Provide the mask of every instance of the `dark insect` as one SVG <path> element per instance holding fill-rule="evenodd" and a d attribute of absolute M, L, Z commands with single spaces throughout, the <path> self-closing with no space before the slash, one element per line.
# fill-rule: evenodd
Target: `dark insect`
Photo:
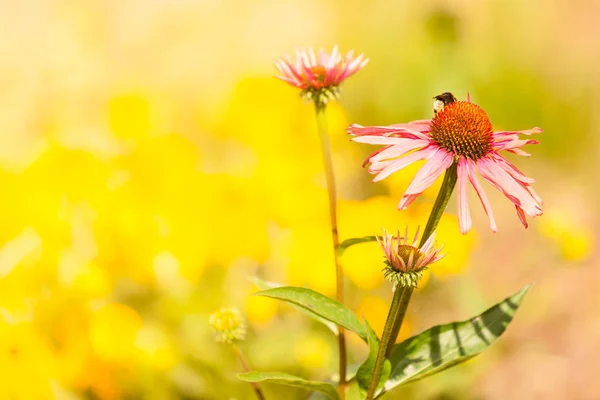
<path fill-rule="evenodd" d="M 434 113 L 436 116 L 438 112 L 444 109 L 444 107 L 456 101 L 458 101 L 457 100 L 453 94 L 449 92 L 445 92 L 441 94 L 434 97 L 434 101 L 433 105 Z"/>

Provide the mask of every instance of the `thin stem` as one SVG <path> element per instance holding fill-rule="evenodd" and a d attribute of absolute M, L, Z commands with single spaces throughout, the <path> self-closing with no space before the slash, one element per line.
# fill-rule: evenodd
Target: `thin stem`
<path fill-rule="evenodd" d="M 232 346 L 238 357 L 242 365 L 244 372 L 250 372 L 251 370 L 247 361 L 242 351 L 237 344 L 233 343 Z M 258 383 L 252 381 L 251 385 L 258 399 L 265 400 L 264 395 Z"/>
<path fill-rule="evenodd" d="M 337 223 L 336 194 L 335 180 L 326 117 L 326 108 L 324 104 L 316 101 L 315 106 L 318 133 L 320 140 L 325 172 L 329 203 L 329 209 L 336 276 L 336 300 L 343 304 L 344 300 L 344 296 L 343 273 L 338 258 L 339 239 Z M 339 366 L 339 392 L 341 400 L 345 400 L 346 372 L 346 366 L 347 362 L 345 332 L 344 328 L 338 325 Z"/>
<path fill-rule="evenodd" d="M 376 359 L 373 374 L 369 386 L 367 394 L 367 400 L 373 400 L 381 374 L 385 358 L 391 353 L 401 328 L 404 317 L 413 291 L 413 287 L 407 287 L 403 288 L 397 287 L 394 294 L 380 343 Z M 429 217 L 419 245 L 421 247 L 435 230 L 444 212 L 457 180 L 457 164 L 453 163 L 451 167 L 446 171 L 443 182 Z"/>
<path fill-rule="evenodd" d="M 443 182 L 433 207 L 418 247 L 422 247 L 422 246 L 435 230 L 444 212 L 457 180 L 457 164 L 455 163 L 446 171 Z M 386 352 L 386 356 L 390 355 L 399 333 L 404 315 L 399 315 L 399 319 L 396 320 L 392 331 L 392 335 Z M 402 288 L 402 297 L 405 298 L 407 303 L 409 301 L 413 291 L 413 287 Z"/>
<path fill-rule="evenodd" d="M 391 333 L 390 338 L 386 350 L 385 356 L 388 357 L 390 354 L 396 342 L 396 340 L 401 329 L 402 323 L 413 291 L 413 287 L 397 287 L 395 291 L 401 291 L 400 295 L 400 299 L 401 305 L 405 305 L 400 310 L 394 322 Z"/>
<path fill-rule="evenodd" d="M 442 185 L 434 204 L 430 215 L 420 241 L 419 247 L 422 247 L 423 245 L 435 230 L 445 210 L 457 181 L 457 164 L 455 161 L 450 168 L 446 170 Z"/>
<path fill-rule="evenodd" d="M 399 314 L 402 302 L 402 290 L 395 290 L 388 314 L 377 353 L 374 370 L 369 385 L 366 399 L 369 400 L 373 399 L 380 379 L 383 366 L 385 359 L 385 354 L 392 332 L 394 326 L 394 322 Z"/>

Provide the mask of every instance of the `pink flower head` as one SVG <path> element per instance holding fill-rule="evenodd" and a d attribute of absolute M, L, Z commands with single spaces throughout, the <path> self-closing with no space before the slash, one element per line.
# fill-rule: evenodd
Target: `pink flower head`
<path fill-rule="evenodd" d="M 373 181 L 379 181 L 421 159 L 427 161 L 416 174 L 398 205 L 401 210 L 406 208 L 446 170 L 457 162 L 458 215 L 461 233 L 468 232 L 472 224 L 467 197 L 468 181 L 472 185 L 481 201 L 484 209 L 489 218 L 491 229 L 495 232 L 497 228 L 490 202 L 479 181 L 475 171 L 478 170 L 481 176 L 504 194 L 516 207 L 517 214 L 523 225 L 527 228 L 526 214 L 532 217 L 542 215 L 542 200 L 531 187 L 534 179 L 527 177 L 499 153 L 505 151 L 524 156 L 531 156 L 520 148 L 527 144 L 537 144 L 538 140 L 520 139 L 519 135 L 530 135 L 543 132 L 539 127 L 522 131 L 494 131 L 485 110 L 469 101 L 454 101 L 454 97 L 450 94 L 451 99 L 445 104 L 439 104 L 442 95 L 436 97 L 436 114 L 433 119 L 413 121 L 406 124 L 364 127 L 359 125 L 352 125 L 347 129 L 355 142 L 385 146 L 369 156 L 365 163 L 370 163 L 369 172 L 376 175 Z"/>
<path fill-rule="evenodd" d="M 384 271 L 386 277 L 395 284 L 399 284 L 402 286 L 416 286 L 419 280 L 422 276 L 422 271 L 426 269 L 429 265 L 444 257 L 440 254 L 441 248 L 436 249 L 432 246 L 435 239 L 435 232 L 430 236 L 420 249 L 417 247 L 419 232 L 418 227 L 411 246 L 408 241 L 408 228 L 406 228 L 404 238 L 400 237 L 399 230 L 396 237 L 385 232 L 381 239 L 377 237 L 378 242 L 384 252 L 386 260 L 386 267 Z"/>
<path fill-rule="evenodd" d="M 361 54 L 355 57 L 352 49 L 344 57 L 340 54 L 336 45 L 331 53 L 327 53 L 321 48 L 316 56 L 312 48 L 296 50 L 296 57 L 295 62 L 287 55 L 277 60 L 275 65 L 281 75 L 276 77 L 295 87 L 302 89 L 302 93 L 310 99 L 318 94 L 326 94 L 330 97 L 335 97 L 338 93 L 337 87 L 347 78 L 363 68 L 370 61 Z"/>

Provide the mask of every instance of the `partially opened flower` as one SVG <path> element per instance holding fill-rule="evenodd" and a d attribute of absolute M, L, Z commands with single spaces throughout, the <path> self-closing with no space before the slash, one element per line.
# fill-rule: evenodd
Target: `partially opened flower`
<path fill-rule="evenodd" d="M 412 244 L 409 244 L 408 237 L 408 228 L 406 228 L 404 238 L 400 237 L 399 230 L 396 237 L 385 232 L 381 238 L 377 237 L 377 240 L 385 254 L 386 262 L 386 267 L 384 271 L 385 276 L 395 285 L 416 287 L 418 282 L 423 277 L 423 271 L 431 264 L 439 260 L 443 257 L 440 253 L 441 248 L 437 249 L 433 247 L 435 236 L 435 232 L 430 236 L 420 249 L 417 246 L 419 235 L 419 228 L 416 232 Z"/>
<path fill-rule="evenodd" d="M 302 90 L 301 95 L 308 100 L 320 101 L 324 104 L 330 99 L 336 98 L 339 93 L 338 87 L 344 80 L 364 67 L 370 61 L 361 54 L 355 57 L 352 49 L 344 56 L 338 51 L 338 47 L 334 46 L 333 50 L 330 54 L 322 49 L 316 55 L 312 48 L 296 50 L 296 59 L 292 60 L 288 55 L 276 60 L 275 65 L 281 75 L 276 77 Z"/>
<path fill-rule="evenodd" d="M 370 163 L 369 172 L 376 175 L 373 181 L 379 181 L 417 161 L 427 160 L 413 179 L 399 203 L 399 209 L 405 209 L 445 171 L 457 163 L 458 215 L 461 233 L 467 233 L 472 224 L 467 197 L 468 181 L 472 185 L 480 199 L 490 222 L 491 230 L 498 231 L 489 200 L 480 183 L 476 174 L 477 169 L 482 177 L 503 193 L 516 207 L 517 214 L 525 227 L 527 227 L 526 215 L 533 217 L 542 215 L 542 200 L 531 187 L 534 179 L 527 177 L 499 153 L 505 151 L 524 156 L 530 156 L 520 148 L 527 144 L 537 144 L 537 140 L 527 139 L 520 139 L 518 135 L 530 135 L 543 132 L 540 128 L 521 131 L 494 131 L 485 110 L 469 101 L 457 101 L 449 92 L 436 97 L 434 105 L 436 114 L 432 120 L 421 120 L 388 126 L 378 126 L 364 127 L 356 124 L 348 128 L 348 133 L 354 136 L 353 141 L 386 146 L 369 156 L 365 163 Z"/>

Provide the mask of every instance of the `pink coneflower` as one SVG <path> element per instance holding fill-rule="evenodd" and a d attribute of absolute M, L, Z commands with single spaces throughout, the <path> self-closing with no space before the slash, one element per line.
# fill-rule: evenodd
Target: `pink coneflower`
<path fill-rule="evenodd" d="M 441 248 L 436 249 L 432 246 L 435 239 L 435 232 L 430 236 L 421 248 L 417 248 L 419 229 L 417 229 L 412 245 L 408 243 L 408 228 L 406 228 L 404 238 L 400 237 L 399 230 L 396 237 L 385 232 L 381 239 L 377 236 L 377 240 L 385 254 L 386 260 L 385 276 L 393 283 L 404 287 L 408 286 L 415 287 L 422 276 L 424 270 L 431 264 L 444 257 L 440 254 Z"/>
<path fill-rule="evenodd" d="M 520 134 L 527 135 L 541 133 L 543 129 L 537 128 L 521 131 L 494 131 L 485 110 L 469 101 L 456 101 L 449 92 L 436 97 L 435 107 L 436 115 L 432 120 L 418 120 L 405 124 L 365 127 L 358 125 L 353 125 L 347 129 L 354 141 L 385 146 L 368 157 L 364 164 L 370 163 L 369 172 L 376 175 L 373 181 L 379 181 L 400 170 L 416 161 L 427 160 L 415 176 L 398 205 L 399 209 L 405 209 L 446 170 L 457 162 L 458 215 L 460 230 L 464 235 L 472 225 L 467 197 L 468 180 L 478 195 L 489 218 L 491 229 L 495 232 L 497 228 L 489 200 L 478 180 L 475 170 L 514 203 L 518 215 L 523 225 L 527 227 L 526 215 L 533 217 L 542 215 L 542 200 L 534 191 L 530 185 L 535 180 L 527 177 L 499 153 L 503 150 L 523 156 L 530 155 L 519 148 L 527 144 L 538 144 L 536 140 L 518 138 Z"/>
<path fill-rule="evenodd" d="M 338 87 L 344 80 L 364 67 L 370 61 L 361 54 L 355 57 L 352 49 L 343 58 L 335 45 L 331 53 L 325 52 L 322 48 L 316 56 L 312 48 L 296 50 L 296 57 L 295 62 L 287 55 L 277 60 L 275 64 L 281 75 L 276 77 L 302 90 L 303 96 L 310 100 L 319 95 L 326 99 L 336 97 L 338 93 Z"/>

